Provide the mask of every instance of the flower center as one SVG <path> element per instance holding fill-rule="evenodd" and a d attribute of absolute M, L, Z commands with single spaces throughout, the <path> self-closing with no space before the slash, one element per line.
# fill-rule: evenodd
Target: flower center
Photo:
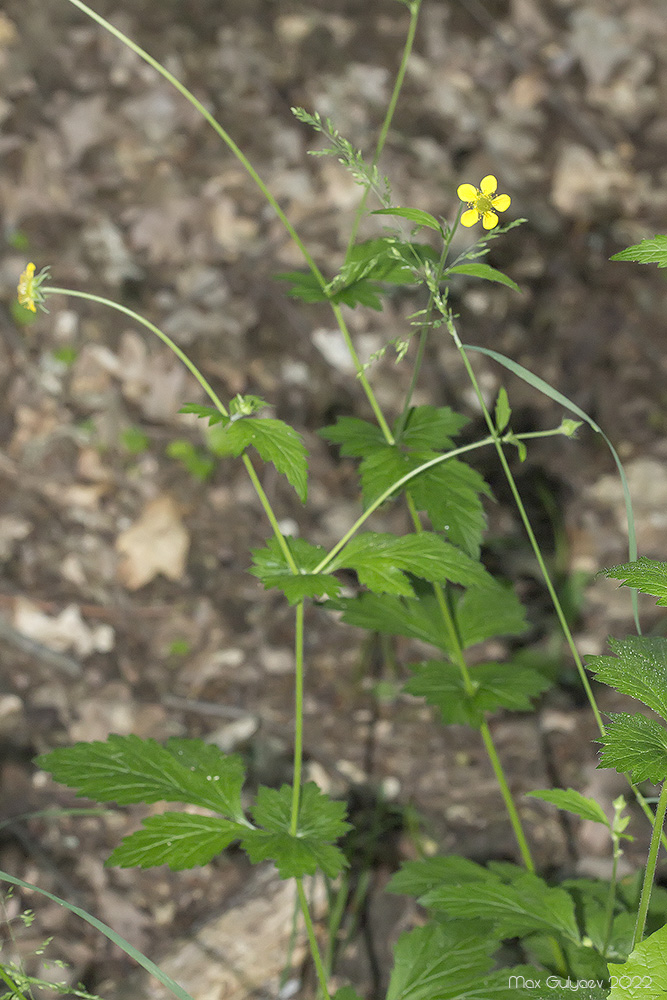
<path fill-rule="evenodd" d="M 492 199 L 485 195 L 481 194 L 476 198 L 475 207 L 478 212 L 483 215 L 486 213 L 493 211 Z"/>

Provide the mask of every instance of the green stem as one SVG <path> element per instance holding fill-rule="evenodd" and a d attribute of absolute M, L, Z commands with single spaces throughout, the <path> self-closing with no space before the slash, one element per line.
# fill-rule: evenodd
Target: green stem
<path fill-rule="evenodd" d="M 3 966 L 0 963 L 0 977 L 5 983 L 12 990 L 14 995 L 18 997 L 22 1000 L 27 1000 L 26 996 L 6 973 Z"/>
<path fill-rule="evenodd" d="M 87 300 L 110 308 L 130 317 L 156 335 L 174 354 L 185 366 L 195 378 L 211 400 L 218 411 L 224 416 L 228 417 L 228 411 L 200 370 L 172 339 L 159 328 L 136 312 L 116 302 L 94 294 L 70 289 L 48 286 L 42 289 L 44 295 L 59 294 Z M 298 569 L 286 540 L 280 529 L 277 519 L 248 456 L 244 452 L 242 459 L 288 565 L 293 573 L 297 573 Z"/>
<path fill-rule="evenodd" d="M 663 784 L 654 819 L 653 828 L 642 889 L 633 939 L 632 950 L 642 941 L 652 890 L 662 830 L 667 809 L 667 780 Z"/>
<path fill-rule="evenodd" d="M 427 461 L 403 476 L 384 491 L 371 503 L 343 536 L 311 572 L 315 574 L 322 572 L 326 567 L 330 565 L 349 540 L 378 508 L 404 485 L 426 470 L 461 454 L 472 451 L 494 442 L 492 437 L 488 437 L 479 441 L 452 450 Z"/>
<path fill-rule="evenodd" d="M 297 837 L 298 825 L 301 788 L 303 759 L 303 709 L 304 675 L 304 600 L 296 606 L 295 629 L 295 729 L 293 771 L 292 798 L 290 821 L 290 836 Z"/>
<path fill-rule="evenodd" d="M 309 941 L 311 953 L 316 970 L 317 977 L 324 1000 L 330 1000 L 330 994 L 328 989 L 326 973 L 321 959 L 319 947 L 315 933 L 313 923 L 311 918 L 308 904 L 301 877 L 297 877 L 296 882 L 299 899 Z"/>
<path fill-rule="evenodd" d="M 373 158 L 371 169 L 376 167 L 382 152 L 391 125 L 402 87 L 408 63 L 413 47 L 420 7 L 422 0 L 413 0 L 410 4 L 410 21 L 401 61 L 391 97 L 380 133 Z M 359 226 L 364 213 L 371 187 L 366 186 L 361 200 L 356 212 L 351 231 L 346 252 L 346 259 L 355 241 Z"/>
<path fill-rule="evenodd" d="M 80 0 L 68 0 L 75 6 L 115 37 L 152 67 L 186 98 L 214 130 L 241 164 L 263 195 L 274 211 L 292 240 L 298 248 L 306 264 L 322 289 L 326 289 L 327 282 L 296 231 L 281 208 L 276 199 L 249 160 L 226 131 L 194 94 L 160 63 L 130 38 Z M 354 349 L 339 307 L 336 303 L 330 302 L 343 336 L 352 356 L 360 382 L 389 444 L 393 442 L 393 438 L 383 416 Z M 418 7 L 421 0 L 412 0 Z"/>
<path fill-rule="evenodd" d="M 130 38 L 80 0 L 68 0 L 74 5 L 119 40 L 158 72 L 177 90 L 185 97 L 214 130 L 242 165 L 273 209 L 291 238 L 298 248 L 311 271 L 324 289 L 326 283 L 324 278 L 296 231 L 287 218 L 273 195 L 248 159 L 226 131 L 194 94 L 160 63 Z"/>
<path fill-rule="evenodd" d="M 602 957 L 606 959 L 608 949 L 611 938 L 613 925 L 618 869 L 618 863 L 621 853 L 619 839 L 618 835 L 612 833 L 613 851 L 612 873 L 607 896 L 605 908 L 604 923 L 604 932 L 602 953 Z"/>
<path fill-rule="evenodd" d="M 568 624 L 560 601 L 553 584 L 540 548 L 504 452 L 503 447 L 466 352 L 455 329 L 451 315 L 447 319 L 447 325 L 461 356 L 491 435 L 504 473 L 544 580 L 566 641 L 574 660 L 579 675 L 600 732 L 604 736 L 605 728 L 591 686 Z"/>

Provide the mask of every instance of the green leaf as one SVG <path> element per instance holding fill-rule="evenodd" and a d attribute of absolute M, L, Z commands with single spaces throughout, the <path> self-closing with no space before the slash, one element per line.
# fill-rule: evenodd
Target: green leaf
<path fill-rule="evenodd" d="M 592 656 L 587 662 L 587 666 L 595 672 L 596 679 L 641 702 L 667 720 L 667 638 L 656 636 L 629 636 L 622 640 L 609 638 L 608 643 L 616 656 Z"/>
<path fill-rule="evenodd" d="M 332 443 L 339 444 L 341 455 L 352 457 L 364 457 L 369 451 L 386 446 L 386 441 L 379 427 L 367 421 L 358 418 L 344 416 L 338 418 L 336 424 L 320 429 L 317 433 L 326 440 Z"/>
<path fill-rule="evenodd" d="M 348 864 L 341 850 L 331 843 L 345 834 L 352 827 L 344 820 L 345 804 L 328 799 L 312 781 L 302 787 L 296 837 L 290 834 L 292 795 L 292 789 L 285 784 L 278 790 L 260 786 L 253 814 L 256 823 L 263 828 L 244 832 L 241 845 L 253 863 L 265 860 L 273 860 L 282 878 L 297 877 L 314 874 L 318 868 L 332 879 Z"/>
<path fill-rule="evenodd" d="M 454 439 L 469 422 L 468 418 L 455 412 L 449 407 L 436 407 L 428 405 L 411 407 L 404 427 L 401 439 L 402 447 L 420 450 L 427 449 L 439 450 L 453 447 Z M 394 433 L 396 433 L 401 423 L 400 416 L 394 423 Z"/>
<path fill-rule="evenodd" d="M 451 274 L 461 274 L 473 276 L 494 282 L 500 283 L 518 292 L 521 291 L 518 285 L 505 274 L 487 264 L 481 263 L 458 264 L 449 268 L 444 272 L 444 276 Z"/>
<path fill-rule="evenodd" d="M 303 272 L 299 271 L 292 271 L 273 275 L 274 279 L 290 283 L 291 287 L 287 291 L 288 296 L 308 303 L 325 301 L 329 298 L 316 276 L 310 271 Z"/>
<path fill-rule="evenodd" d="M 642 557 L 636 561 L 601 570 L 604 576 L 622 580 L 622 585 L 634 588 L 643 593 L 657 597 L 657 606 L 667 606 L 667 563 Z"/>
<path fill-rule="evenodd" d="M 469 587 L 457 601 L 455 608 L 457 626 L 464 649 L 496 636 L 515 635 L 522 635 L 528 628 L 523 607 L 512 587 L 495 580 L 492 586 L 478 587 Z"/>
<path fill-rule="evenodd" d="M 485 713 L 502 708 L 511 711 L 530 711 L 532 707 L 530 699 L 538 696 L 551 685 L 549 680 L 536 671 L 508 664 L 490 663 L 477 664 L 469 670 L 474 692 L 468 693 L 459 669 L 456 665 L 443 661 L 432 660 L 418 664 L 410 664 L 416 676 L 405 684 L 405 691 L 413 695 L 425 697 L 427 703 L 439 709 L 445 724 L 462 724 L 479 728 L 484 720 Z"/>
<path fill-rule="evenodd" d="M 221 423 L 227 424 L 230 418 L 223 415 L 216 407 L 191 403 L 186 403 L 180 408 L 178 412 L 184 414 L 193 414 L 202 419 L 207 419 L 210 425 Z"/>
<path fill-rule="evenodd" d="M 574 789 L 561 789 L 535 790 L 527 793 L 527 795 L 555 805 L 559 809 L 568 811 L 584 819 L 603 824 L 609 829 L 611 829 L 610 823 L 597 801 L 582 794 Z"/>
<path fill-rule="evenodd" d="M 562 889 L 549 887 L 542 879 L 529 872 L 521 872 L 513 880 L 511 885 L 505 884 L 500 880 L 471 883 L 458 886 L 444 886 L 429 893 L 423 900 L 424 905 L 445 912 L 451 917 L 463 917 L 471 919 L 493 920 L 497 934 L 503 938 L 520 937 L 541 930 L 548 930 L 561 934 L 569 940 L 579 944 L 579 936 L 572 897 Z"/>
<path fill-rule="evenodd" d="M 238 839 L 248 830 L 247 826 L 221 818 L 174 812 L 167 812 L 144 819 L 142 829 L 125 838 L 113 852 L 105 864 L 128 868 L 138 866 L 145 868 L 167 864 L 173 870 L 183 870 L 207 864 L 233 841 Z"/>
<path fill-rule="evenodd" d="M 346 986 L 337 990 L 335 994 L 333 995 L 332 1000 L 362 1000 L 362 999 L 351 986 Z"/>
<path fill-rule="evenodd" d="M 343 612 L 342 619 L 345 623 L 389 635 L 399 635 L 421 640 L 447 651 L 448 646 L 441 612 L 433 595 L 421 595 L 419 599 L 362 593 L 358 597 L 350 599 L 338 599 L 330 602 L 331 607 Z"/>
<path fill-rule="evenodd" d="M 604 747 L 598 767 L 615 769 L 620 773 L 632 772 L 634 784 L 647 780 L 656 785 L 667 777 L 667 730 L 657 721 L 638 714 L 634 715 L 619 713 L 610 716 L 612 723 L 606 727 L 605 735 L 600 740 Z"/>
<path fill-rule="evenodd" d="M 489 954 L 497 947 L 497 940 L 487 941 L 472 933 L 468 924 L 451 923 L 446 925 L 431 924 L 400 935 L 394 949 L 394 965 L 387 994 L 387 1000 L 446 1000 L 466 996 L 466 990 L 471 989 L 474 983 L 480 998 L 488 995 L 484 992 L 482 978 L 490 969 L 493 964 Z"/>
<path fill-rule="evenodd" d="M 442 233 L 443 231 L 441 223 L 435 217 L 428 213 L 419 209 L 400 207 L 395 208 L 390 208 L 373 211 L 371 214 L 378 215 L 386 215 L 404 218 L 415 223 L 420 226 L 428 227 Z"/>
<path fill-rule="evenodd" d="M 636 946 L 624 964 L 608 964 L 612 987 L 607 1000 L 663 1000 L 667 992 L 667 926 L 664 926 Z"/>
<path fill-rule="evenodd" d="M 496 429 L 500 434 L 504 430 L 509 422 L 511 414 L 511 408 L 509 404 L 508 396 L 505 388 L 501 386 L 498 395 L 495 406 L 495 417 Z"/>
<path fill-rule="evenodd" d="M 162 801 L 183 802 L 201 806 L 234 818 L 243 818 L 240 794 L 244 776 L 244 766 L 240 757 L 225 755 L 217 746 L 198 740 L 171 738 L 164 747 L 151 738 L 143 739 L 134 735 L 123 736 L 112 734 L 103 742 L 79 743 L 38 757 L 35 762 L 60 782 L 78 790 L 77 794 L 101 801 L 114 801 L 121 805 Z"/>
<path fill-rule="evenodd" d="M 252 446 L 256 449 L 264 461 L 271 462 L 280 473 L 285 474 L 301 500 L 305 502 L 307 490 L 307 453 L 300 435 L 292 428 L 281 420 L 249 417 L 236 419 L 225 426 L 217 425 L 210 431 L 208 443 L 211 450 L 219 456 L 231 455 L 238 457 L 247 447 Z"/>
<path fill-rule="evenodd" d="M 613 261 L 632 261 L 644 264 L 649 263 L 656 263 L 659 268 L 667 267 L 667 235 L 659 234 L 651 238 L 644 239 L 639 243 L 621 251 L 609 258 Z"/>
<path fill-rule="evenodd" d="M 273 537 L 268 541 L 266 547 L 252 551 L 253 565 L 250 572 L 261 580 L 266 589 L 275 587 L 282 591 L 291 605 L 296 604 L 303 599 L 328 596 L 333 598 L 340 592 L 340 583 L 329 573 L 314 574 L 309 571 L 314 569 L 326 554 L 326 550 L 321 546 L 314 545 L 300 538 L 287 538 L 286 542 L 300 570 L 298 574 L 292 573 L 277 539 Z"/>
<path fill-rule="evenodd" d="M 446 855 L 405 862 L 401 868 L 393 877 L 386 888 L 388 892 L 415 896 L 417 899 L 445 884 L 465 884 L 469 882 L 479 882 L 491 877 L 485 868 L 473 861 L 456 855 Z"/>
<path fill-rule="evenodd" d="M 414 592 L 406 572 L 434 583 L 448 581 L 465 585 L 490 583 L 491 579 L 481 565 L 463 552 L 433 533 L 425 532 L 399 537 L 389 534 L 366 532 L 352 538 L 329 566 L 332 571 L 343 567 L 355 569 L 361 583 L 376 593 L 389 593 L 412 597 Z"/>

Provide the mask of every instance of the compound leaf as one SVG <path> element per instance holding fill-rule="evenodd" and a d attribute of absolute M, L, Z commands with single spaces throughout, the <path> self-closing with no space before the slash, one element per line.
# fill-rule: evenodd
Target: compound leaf
<path fill-rule="evenodd" d="M 609 638 L 608 643 L 616 656 L 593 656 L 587 664 L 595 673 L 596 679 L 641 702 L 667 720 L 667 638 L 656 636 L 629 636 L 622 640 Z"/>
<path fill-rule="evenodd" d="M 127 868 L 137 866 L 145 868 L 167 864 L 173 870 L 183 870 L 207 864 L 247 830 L 247 826 L 221 818 L 176 812 L 168 812 L 146 818 L 141 829 L 125 838 L 113 852 L 106 863 Z"/>
<path fill-rule="evenodd" d="M 121 805 L 161 801 L 182 802 L 198 805 L 237 819 L 243 818 L 240 795 L 244 776 L 244 766 L 240 757 L 225 755 L 217 746 L 198 740 L 172 738 L 163 746 L 151 738 L 143 739 L 135 735 L 124 736 L 113 734 L 104 742 L 78 743 L 71 747 L 58 749 L 37 758 L 36 763 L 60 782 L 76 789 L 77 794 L 101 801 L 114 801 Z"/>
<path fill-rule="evenodd" d="M 667 729 L 656 720 L 637 714 L 618 713 L 610 716 L 612 723 L 606 727 L 605 735 L 599 740 L 604 744 L 599 767 L 616 769 L 620 773 L 632 772 L 633 784 L 646 780 L 656 784 L 667 778 Z"/>
<path fill-rule="evenodd" d="M 271 462 L 280 473 L 284 474 L 297 493 L 300 499 L 305 502 L 307 490 L 307 453 L 300 435 L 292 428 L 282 421 L 270 418 L 242 417 L 232 421 L 225 426 L 217 424 L 210 430 L 208 442 L 210 449 L 219 456 L 231 455 L 238 457 L 247 447 L 252 446 L 256 449 L 264 461 Z"/>
<path fill-rule="evenodd" d="M 350 825 L 344 820 L 345 804 L 328 799 L 312 781 L 302 787 L 297 833 L 295 837 L 290 832 L 292 789 L 285 784 L 278 790 L 260 786 L 252 816 L 262 829 L 245 831 L 241 843 L 253 863 L 265 860 L 273 860 L 282 878 L 312 875 L 318 867 L 329 877 L 334 878 L 348 864 L 342 851 L 332 843 L 350 830 Z"/>
<path fill-rule="evenodd" d="M 425 697 L 427 703 L 439 709 L 444 722 L 448 724 L 463 724 L 477 728 L 481 726 L 486 712 L 492 712 L 500 708 L 512 711 L 529 711 L 532 707 L 530 699 L 536 697 L 550 686 L 549 680 L 536 671 L 510 664 L 488 663 L 478 664 L 469 670 L 474 691 L 468 692 L 458 667 L 445 661 L 431 660 L 418 664 L 410 665 L 416 676 L 405 684 L 405 690 L 412 695 Z"/>

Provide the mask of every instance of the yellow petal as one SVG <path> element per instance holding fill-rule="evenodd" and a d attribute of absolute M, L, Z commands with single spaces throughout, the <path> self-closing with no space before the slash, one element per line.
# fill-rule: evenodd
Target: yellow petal
<path fill-rule="evenodd" d="M 492 204 L 495 209 L 502 212 L 507 210 L 511 204 L 511 200 L 509 196 L 504 194 L 498 196 L 492 200 Z"/>
<path fill-rule="evenodd" d="M 462 225 L 469 228 L 475 225 L 479 221 L 480 213 L 475 209 L 469 209 L 463 213 L 460 220 Z"/>
<path fill-rule="evenodd" d="M 487 196 L 491 195 L 496 191 L 498 182 L 495 176 L 491 175 L 487 175 L 482 180 L 480 184 L 480 188 L 483 194 Z"/>
<path fill-rule="evenodd" d="M 478 192 L 476 188 L 472 185 L 467 183 L 463 183 L 457 189 L 457 194 L 462 201 L 471 203 L 476 199 Z"/>
<path fill-rule="evenodd" d="M 493 212 L 485 212 L 482 219 L 483 223 L 483 227 L 488 230 L 492 229 L 498 224 L 499 220 L 497 215 Z"/>

